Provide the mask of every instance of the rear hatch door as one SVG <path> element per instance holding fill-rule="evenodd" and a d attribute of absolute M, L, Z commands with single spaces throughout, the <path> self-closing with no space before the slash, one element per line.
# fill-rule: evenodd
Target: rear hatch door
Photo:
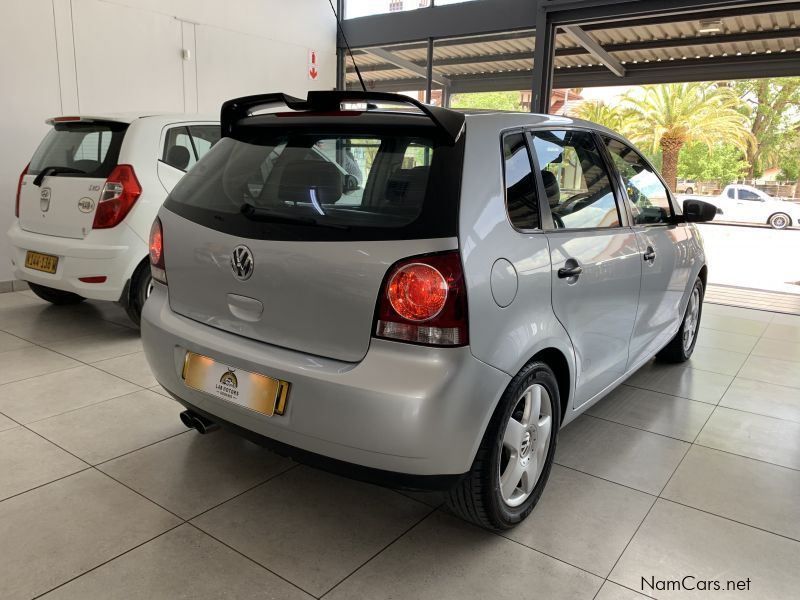
<path fill-rule="evenodd" d="M 120 149 L 128 124 L 114 121 L 82 120 L 56 121 L 35 152 L 21 185 L 20 196 L 19 225 L 21 229 L 36 233 L 71 238 L 84 238 L 91 230 L 97 205 L 104 185 L 108 176 L 117 165 Z"/>
<path fill-rule="evenodd" d="M 315 126 L 312 131 L 296 125 L 301 119 L 293 119 L 291 128 L 261 129 L 247 142 L 224 137 L 176 186 L 162 209 L 164 248 L 171 309 L 184 316 L 230 332 L 275 345 L 350 362 L 361 360 L 368 350 L 378 294 L 384 276 L 393 263 L 408 256 L 457 249 L 457 215 L 462 147 L 437 141 L 434 128 L 412 117 L 405 117 L 407 125 L 402 130 L 358 127 Z"/>

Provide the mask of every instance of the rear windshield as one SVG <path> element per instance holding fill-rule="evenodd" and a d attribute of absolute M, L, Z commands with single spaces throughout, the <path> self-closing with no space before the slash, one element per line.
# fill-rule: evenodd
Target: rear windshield
<path fill-rule="evenodd" d="M 243 141 L 225 137 L 174 187 L 165 207 L 207 227 L 248 238 L 294 240 L 318 240 L 397 239 L 452 236 L 456 234 L 460 169 L 459 148 L 439 144 L 425 132 L 360 133 L 292 131 L 284 128 L 272 135 L 266 130 Z"/>
<path fill-rule="evenodd" d="M 98 178 L 106 178 L 117 164 L 123 138 L 128 124 L 115 122 L 74 122 L 56 124 L 45 137 L 34 154 L 29 167 L 28 173 L 35 176 L 48 167 L 57 167 L 64 170 L 54 172 L 59 176 L 74 176 Z"/>

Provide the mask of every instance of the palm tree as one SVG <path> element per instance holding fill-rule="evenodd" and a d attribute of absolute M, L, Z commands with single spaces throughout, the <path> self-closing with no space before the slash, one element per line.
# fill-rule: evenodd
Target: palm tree
<path fill-rule="evenodd" d="M 595 123 L 624 134 L 626 129 L 625 114 L 617 107 L 609 105 L 604 100 L 586 100 L 574 108 L 572 112 L 575 117 Z"/>
<path fill-rule="evenodd" d="M 712 83 L 683 83 L 675 84 L 645 86 L 638 92 L 632 91 L 623 96 L 620 109 L 624 117 L 626 133 L 634 141 L 641 144 L 650 144 L 654 153 L 660 148 L 663 156 L 662 173 L 669 187 L 674 191 L 677 183 L 677 170 L 680 151 L 686 143 L 701 142 L 712 148 L 718 142 L 730 143 L 745 151 L 753 141 L 753 137 L 749 130 L 748 119 L 741 100 L 732 89 Z"/>

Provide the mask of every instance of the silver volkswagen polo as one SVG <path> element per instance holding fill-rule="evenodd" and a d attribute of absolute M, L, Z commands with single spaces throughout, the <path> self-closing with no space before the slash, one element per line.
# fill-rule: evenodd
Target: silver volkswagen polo
<path fill-rule="evenodd" d="M 222 425 L 310 463 L 387 485 L 446 489 L 451 508 L 465 518 L 491 529 L 509 528 L 528 516 L 543 491 L 552 464 L 559 430 L 654 357 L 669 362 L 686 361 L 693 352 L 707 272 L 701 237 L 692 222 L 712 219 L 716 209 L 693 199 L 680 208 L 649 161 L 618 134 L 595 125 L 562 117 L 525 114 L 465 114 L 382 93 L 313 92 L 304 100 L 276 94 L 238 98 L 222 105 L 223 139 L 185 176 L 169 196 L 152 228 L 150 249 L 154 289 L 142 313 L 142 336 L 147 357 L 159 383 L 186 408 L 180 418 L 203 434 Z"/>

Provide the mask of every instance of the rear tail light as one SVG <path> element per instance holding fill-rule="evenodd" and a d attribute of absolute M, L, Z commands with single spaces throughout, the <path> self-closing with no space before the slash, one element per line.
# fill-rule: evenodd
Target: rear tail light
<path fill-rule="evenodd" d="M 15 217 L 19 218 L 20 211 L 20 207 L 21 189 L 24 177 L 28 172 L 30 164 L 28 164 L 21 173 L 19 177 L 17 191 L 16 195 L 15 210 Z"/>
<path fill-rule="evenodd" d="M 409 258 L 396 263 L 388 272 L 381 287 L 376 314 L 375 337 L 434 346 L 462 346 L 468 344 L 468 322 L 466 290 L 459 252 L 453 251 L 440 254 Z"/>
<path fill-rule="evenodd" d="M 118 165 L 109 176 L 102 190 L 95 214 L 93 226 L 94 229 L 112 228 L 119 224 L 127 215 L 141 194 L 142 189 L 136 176 L 133 167 L 129 165 Z"/>
<path fill-rule="evenodd" d="M 156 218 L 151 227 L 149 243 L 149 253 L 151 269 L 151 274 L 153 279 L 165 285 L 167 284 L 163 245 L 163 236 L 161 223 L 159 218 Z"/>

